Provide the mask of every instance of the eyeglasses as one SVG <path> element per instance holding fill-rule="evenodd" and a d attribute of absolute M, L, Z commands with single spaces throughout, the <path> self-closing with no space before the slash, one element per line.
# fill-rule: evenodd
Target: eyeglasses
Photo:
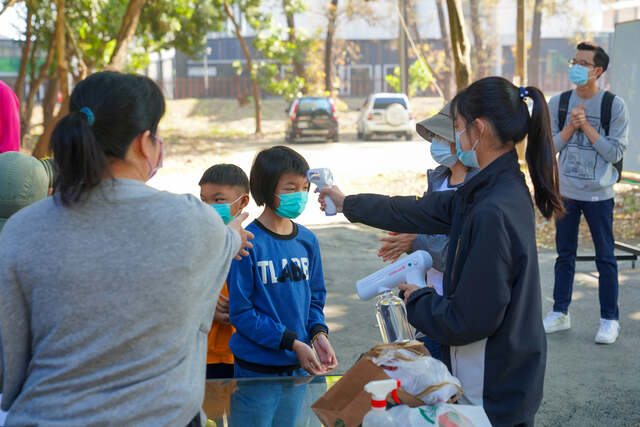
<path fill-rule="evenodd" d="M 573 59 L 567 62 L 571 66 L 578 64 L 577 65 L 583 66 L 585 67 L 590 66 L 594 67 L 595 65 L 594 63 L 590 63 L 584 60 L 576 61 L 578 60 Z"/>

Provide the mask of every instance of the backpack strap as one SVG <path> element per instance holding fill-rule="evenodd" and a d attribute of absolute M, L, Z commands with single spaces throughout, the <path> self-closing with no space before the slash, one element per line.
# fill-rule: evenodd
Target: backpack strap
<path fill-rule="evenodd" d="M 612 106 L 615 98 L 614 94 L 606 90 L 602 98 L 601 109 L 601 125 L 607 137 L 609 135 L 610 125 L 612 113 Z"/>
<path fill-rule="evenodd" d="M 559 132 L 562 131 L 565 125 L 566 119 L 568 112 L 568 108 L 572 90 L 570 90 L 562 93 L 560 96 L 558 115 Z"/>
<path fill-rule="evenodd" d="M 602 98 L 600 119 L 601 125 L 605 133 L 605 137 L 609 135 L 610 125 L 612 113 L 612 105 L 616 95 L 606 90 Z M 617 182 L 620 182 L 622 176 L 623 164 L 623 158 L 621 160 L 613 164 L 618 173 L 618 177 Z"/>

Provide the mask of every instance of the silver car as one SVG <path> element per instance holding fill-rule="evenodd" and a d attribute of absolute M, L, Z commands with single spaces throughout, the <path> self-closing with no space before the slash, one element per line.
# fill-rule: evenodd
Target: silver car
<path fill-rule="evenodd" d="M 407 141 L 412 139 L 415 126 L 415 122 L 411 113 L 407 96 L 403 94 L 393 93 L 377 93 L 369 96 L 360 110 L 360 114 L 357 123 L 357 135 L 358 139 L 370 140 L 375 135 L 388 135 L 392 134 L 398 137 L 405 137 Z"/>

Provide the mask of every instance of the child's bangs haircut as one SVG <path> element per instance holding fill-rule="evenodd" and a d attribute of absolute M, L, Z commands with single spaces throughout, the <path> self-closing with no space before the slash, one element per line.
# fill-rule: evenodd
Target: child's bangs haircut
<path fill-rule="evenodd" d="M 233 164 L 217 164 L 206 170 L 200 180 L 199 185 L 208 184 L 235 186 L 242 188 L 245 193 L 249 193 L 249 181 L 244 171 L 239 167 Z"/>
<path fill-rule="evenodd" d="M 258 206 L 265 205 L 274 210 L 275 191 L 279 180 L 282 175 L 288 173 L 298 174 L 306 177 L 309 166 L 306 160 L 297 152 L 285 146 L 275 146 L 258 153 L 255 158 L 250 173 L 250 187 L 252 196 Z"/>

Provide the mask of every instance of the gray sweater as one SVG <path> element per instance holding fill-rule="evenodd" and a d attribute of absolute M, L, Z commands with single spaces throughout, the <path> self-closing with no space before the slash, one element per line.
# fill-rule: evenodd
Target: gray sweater
<path fill-rule="evenodd" d="M 618 178 L 618 174 L 613 164 L 622 159 L 627 146 L 629 117 L 623 100 L 616 96 L 613 103 L 609 134 L 606 136 L 600 122 L 601 105 L 604 91 L 600 90 L 598 94 L 592 98 L 587 100 L 580 98 L 574 89 L 570 98 L 565 125 L 570 121 L 570 114 L 572 109 L 577 107 L 579 103 L 583 104 L 588 121 L 601 135 L 593 145 L 582 131 L 576 131 L 567 143 L 561 138 L 558 120 L 559 101 L 560 95 L 553 97 L 549 102 L 553 137 L 556 150 L 559 154 L 560 194 L 566 198 L 583 201 L 598 201 L 610 199 L 614 196 L 613 186 Z"/>
<path fill-rule="evenodd" d="M 64 208 L 50 197 L 22 210 L 10 218 L 0 235 L 0 379 L 3 409 L 9 410 L 7 425 L 86 426 L 135 426 L 142 425 L 185 426 L 200 410 L 204 393 L 207 337 L 216 300 L 233 258 L 241 246 L 238 234 L 224 225 L 214 210 L 192 197 L 158 191 L 138 181 L 117 179 L 105 182 L 92 192 L 87 202 L 72 208 Z"/>

